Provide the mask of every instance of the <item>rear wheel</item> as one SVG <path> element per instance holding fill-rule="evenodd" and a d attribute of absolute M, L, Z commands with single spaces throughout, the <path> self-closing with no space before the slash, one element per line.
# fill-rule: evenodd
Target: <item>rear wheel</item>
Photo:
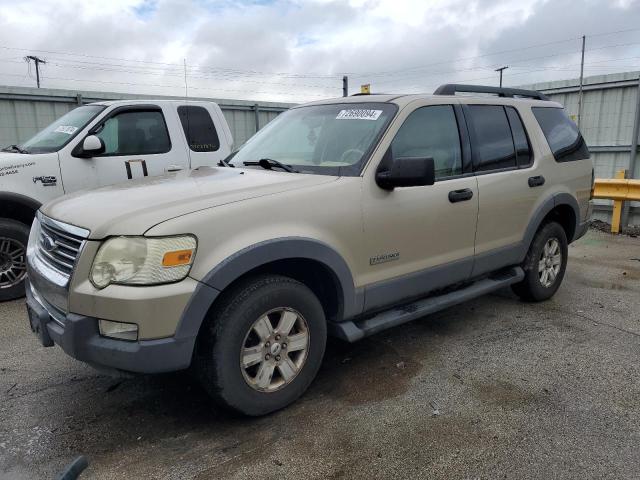
<path fill-rule="evenodd" d="M 557 291 L 563 279 L 566 267 L 568 254 L 568 243 L 564 229 L 557 222 L 551 222 L 546 224 L 536 233 L 526 258 L 522 266 L 525 272 L 525 277 L 522 282 L 512 286 L 513 291 L 525 301 L 542 301 L 551 298 Z"/>
<path fill-rule="evenodd" d="M 23 223 L 7 219 L 0 219 L 0 301 L 10 300 L 22 297 L 25 293 L 26 263 L 26 250 L 29 234 L 29 227 Z"/>
<path fill-rule="evenodd" d="M 319 369 L 324 353 L 326 341 L 326 322 L 321 304 L 308 287 L 288 277 L 269 275 L 249 279 L 226 294 L 211 316 L 211 321 L 200 334 L 195 366 L 201 383 L 218 403 L 237 412 L 248 415 L 263 415 L 282 408 L 294 401 L 307 389 Z"/>

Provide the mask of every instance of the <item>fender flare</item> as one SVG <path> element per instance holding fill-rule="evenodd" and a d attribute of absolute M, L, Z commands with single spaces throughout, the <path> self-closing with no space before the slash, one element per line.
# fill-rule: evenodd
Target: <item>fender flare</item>
<path fill-rule="evenodd" d="M 293 259 L 305 259 L 317 261 L 326 267 L 333 276 L 338 288 L 339 300 L 342 304 L 342 318 L 349 318 L 362 311 L 363 295 L 357 294 L 351 272 L 345 260 L 330 246 L 314 239 L 295 237 L 286 237 L 261 242 L 245 248 L 230 256 L 215 267 L 202 279 L 184 310 L 175 334 L 176 338 L 192 338 L 194 342 L 207 313 L 215 300 L 225 288 L 243 275 L 258 267 L 278 260 Z"/>
<path fill-rule="evenodd" d="M 34 214 L 38 211 L 42 204 L 38 201 L 30 197 L 21 194 L 10 192 L 0 192 L 0 205 L 6 205 L 9 203 L 13 203 L 18 205 L 33 212 Z M 4 209 L 0 209 L 0 217 L 4 214 Z"/>
<path fill-rule="evenodd" d="M 580 210 L 577 200 L 571 195 L 567 193 L 556 193 L 543 202 L 537 209 L 533 215 L 527 227 L 523 240 L 524 254 L 528 251 L 534 236 L 546 216 L 555 208 L 559 206 L 566 205 L 572 208 L 575 216 L 574 234 L 572 238 L 568 239 L 569 244 L 573 241 L 577 233 L 580 220 Z"/>

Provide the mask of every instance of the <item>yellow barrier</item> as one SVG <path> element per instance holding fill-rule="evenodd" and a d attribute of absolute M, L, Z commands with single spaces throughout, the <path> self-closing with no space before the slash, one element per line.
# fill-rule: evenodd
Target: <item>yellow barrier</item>
<path fill-rule="evenodd" d="M 634 179 L 626 179 L 626 170 L 621 170 L 616 173 L 615 179 L 595 179 L 593 198 L 614 200 L 614 207 L 612 215 L 611 228 L 611 233 L 619 233 L 623 201 L 640 201 L 640 180 Z"/>

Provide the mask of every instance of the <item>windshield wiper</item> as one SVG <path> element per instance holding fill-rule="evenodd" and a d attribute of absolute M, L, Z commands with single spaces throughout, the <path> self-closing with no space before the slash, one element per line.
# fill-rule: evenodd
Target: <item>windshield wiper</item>
<path fill-rule="evenodd" d="M 299 173 L 299 171 L 293 168 L 289 165 L 284 164 L 276 160 L 268 158 L 264 158 L 257 161 L 246 161 L 242 163 L 246 166 L 260 166 L 265 169 L 270 170 L 275 167 L 280 168 L 285 171 L 292 173 Z"/>
<path fill-rule="evenodd" d="M 23 149 L 19 146 L 14 144 L 15 145 L 11 145 L 3 149 L 2 151 L 9 152 L 17 152 L 23 154 L 27 154 L 29 153 L 27 150 Z"/>
<path fill-rule="evenodd" d="M 224 159 L 222 159 L 218 162 L 218 166 L 222 167 L 226 167 L 235 168 L 235 165 L 229 163 Z"/>

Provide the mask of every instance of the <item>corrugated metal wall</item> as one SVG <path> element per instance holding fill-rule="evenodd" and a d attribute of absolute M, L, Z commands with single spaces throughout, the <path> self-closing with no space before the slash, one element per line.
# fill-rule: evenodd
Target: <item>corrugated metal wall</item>
<path fill-rule="evenodd" d="M 77 107 L 79 102 L 86 103 L 109 100 L 152 98 L 179 99 L 183 97 L 169 97 L 137 95 L 103 92 L 84 92 L 50 89 L 40 89 L 17 87 L 0 87 L 0 146 L 21 143 L 65 113 Z M 256 132 L 256 107 L 259 128 L 261 128 L 283 111 L 289 108 L 294 104 L 266 102 L 257 103 L 248 101 L 205 98 L 190 98 L 190 100 L 202 100 L 213 101 L 219 104 L 230 126 L 234 139 L 235 145 L 241 145 Z"/>
<path fill-rule="evenodd" d="M 589 77 L 585 78 L 583 84 L 583 112 L 580 121 L 580 128 L 590 149 L 595 168 L 596 178 L 613 178 L 617 170 L 629 169 L 633 128 L 636 112 L 639 78 L 640 72 L 627 72 L 623 73 Z M 577 121 L 579 98 L 578 79 L 534 84 L 526 87 L 542 91 L 552 99 L 564 105 L 568 113 Z M 605 221 L 610 221 L 611 201 L 597 200 L 596 205 L 595 217 Z M 632 202 L 631 224 L 640 224 L 640 202 Z M 634 178 L 640 178 L 640 158 L 637 158 Z"/>

